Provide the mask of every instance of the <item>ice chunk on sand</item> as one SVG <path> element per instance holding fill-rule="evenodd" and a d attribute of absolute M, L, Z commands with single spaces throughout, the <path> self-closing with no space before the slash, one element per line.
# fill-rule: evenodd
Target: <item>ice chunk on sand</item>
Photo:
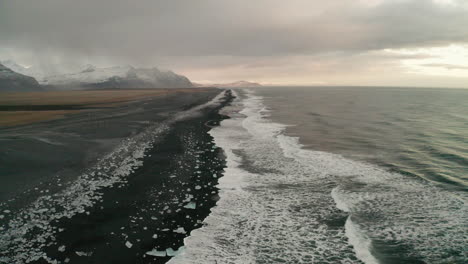
<path fill-rule="evenodd" d="M 198 185 L 196 186 L 195 187 L 196 190 L 200 190 L 202 187 Z"/>
<path fill-rule="evenodd" d="M 178 250 L 174 250 L 171 248 L 167 248 L 166 250 L 167 256 L 171 256 L 172 257 L 177 255 L 182 252 L 183 249 L 184 251 L 184 246 L 181 246 Z"/>
<path fill-rule="evenodd" d="M 166 257 L 166 251 L 165 251 L 152 250 L 145 253 L 148 255 L 158 257 Z"/>
<path fill-rule="evenodd" d="M 60 252 L 64 252 L 66 248 L 65 245 L 63 245 L 59 247 L 58 250 Z"/>
<path fill-rule="evenodd" d="M 186 234 L 186 232 L 184 228 L 183 227 L 179 227 L 178 229 L 173 230 L 173 232 L 181 234 Z"/>
<path fill-rule="evenodd" d="M 196 209 L 196 203 L 195 202 L 192 202 L 188 203 L 188 204 L 184 206 L 184 208 L 191 209 Z"/>
<path fill-rule="evenodd" d="M 76 253 L 75 251 L 76 255 L 81 256 L 92 256 L 92 252 L 86 252 L 76 251 Z"/>
<path fill-rule="evenodd" d="M 127 248 L 131 248 L 133 245 L 131 242 L 127 241 L 126 241 L 125 245 Z"/>

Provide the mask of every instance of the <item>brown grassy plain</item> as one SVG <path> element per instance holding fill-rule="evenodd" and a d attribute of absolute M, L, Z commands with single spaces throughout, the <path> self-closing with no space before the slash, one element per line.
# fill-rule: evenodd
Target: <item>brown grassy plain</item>
<path fill-rule="evenodd" d="M 20 108 L 34 106 L 35 110 L 4 110 L 0 111 L 0 127 L 14 126 L 55 119 L 62 118 L 70 114 L 78 113 L 84 111 L 90 111 L 97 107 L 101 108 L 114 107 L 123 104 L 145 99 L 177 93 L 201 92 L 207 89 L 133 89 L 111 90 L 62 91 L 32 92 L 4 92 L 0 93 L 0 108 L 22 109 Z M 70 107 L 79 107 L 79 110 L 70 109 Z M 54 110 L 46 109 L 52 106 Z M 43 105 L 43 110 L 40 109 Z"/>

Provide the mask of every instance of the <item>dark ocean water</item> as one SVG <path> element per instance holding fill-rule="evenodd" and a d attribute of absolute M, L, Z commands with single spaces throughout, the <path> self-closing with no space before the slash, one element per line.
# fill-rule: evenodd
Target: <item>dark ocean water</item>
<path fill-rule="evenodd" d="M 404 181 L 400 184 L 416 185 L 414 189 L 406 190 L 394 190 L 398 197 L 375 196 L 354 209 L 348 209 L 354 217 L 354 221 L 362 233 L 372 241 L 370 245 L 371 251 L 378 261 L 385 263 L 462 263 L 467 260 L 466 255 L 468 248 L 467 234 L 468 226 L 468 217 L 466 209 L 466 192 L 468 188 L 468 89 L 430 89 L 351 87 L 277 87 L 255 90 L 256 94 L 263 97 L 266 108 L 270 110 L 270 117 L 272 121 L 288 125 L 285 131 L 286 135 L 298 138 L 303 148 L 339 154 L 352 160 L 372 164 L 391 172 L 403 175 L 402 179 L 395 176 L 395 182 Z M 368 195 L 373 196 L 381 187 L 385 193 L 399 186 L 390 184 L 375 186 L 376 190 L 371 190 L 370 180 L 345 183 L 338 190 L 343 191 L 343 200 L 354 199 L 359 200 Z M 424 198 L 406 195 L 407 191 L 421 194 L 428 190 L 429 187 L 434 194 L 423 195 Z M 456 236 L 451 230 L 465 231 L 465 236 Z M 401 238 L 392 237 L 392 232 L 401 232 Z M 374 224 L 375 221 L 389 221 L 390 224 Z M 385 209 L 367 209 L 373 206 L 380 207 L 389 206 Z M 398 229 L 391 222 L 400 222 Z M 457 203 L 451 197 L 457 197 L 461 203 Z M 399 214 L 406 214 L 403 221 Z M 452 214 L 441 218 L 441 214 Z M 437 231 L 429 227 L 432 223 Z M 394 230 L 385 232 L 385 228 Z M 433 257 L 428 256 L 436 251 Z M 346 202 L 351 204 L 359 201 Z M 452 243 L 457 240 L 458 245 Z M 432 199 L 439 201 L 427 201 Z"/>
<path fill-rule="evenodd" d="M 256 90 L 258 94 L 264 96 L 266 106 L 272 110 L 271 117 L 274 121 L 294 126 L 285 129 L 288 135 L 297 136 L 306 148 L 336 153 L 358 160 L 365 161 L 441 184 L 448 188 L 468 189 L 468 90 L 464 89 L 373 88 L 369 87 L 276 87 Z"/>

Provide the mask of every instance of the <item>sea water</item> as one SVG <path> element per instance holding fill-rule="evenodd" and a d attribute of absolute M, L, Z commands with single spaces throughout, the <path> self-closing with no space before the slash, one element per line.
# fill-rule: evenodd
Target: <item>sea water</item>
<path fill-rule="evenodd" d="M 236 91 L 237 99 L 222 111 L 230 117 L 211 131 L 217 145 L 223 148 L 227 159 L 227 168 L 219 183 L 220 199 L 201 229 L 195 230 L 185 239 L 186 249 L 170 263 L 466 263 L 468 248 L 467 232 L 468 224 L 467 192 L 468 166 L 468 90 L 352 87 L 266 87 L 258 89 L 240 89 Z"/>

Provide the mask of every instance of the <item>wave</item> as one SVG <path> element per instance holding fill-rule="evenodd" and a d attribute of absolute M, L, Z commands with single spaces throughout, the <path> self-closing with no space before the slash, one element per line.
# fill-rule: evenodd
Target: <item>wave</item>
<path fill-rule="evenodd" d="M 263 98 L 250 91 L 239 90 L 236 94 L 237 98 L 232 105 L 222 110 L 232 118 L 222 121 L 221 126 L 209 131 L 215 139 L 215 144 L 223 148 L 227 159 L 227 168 L 219 183 L 220 199 L 204 223 L 204 227 L 194 231 L 185 239 L 186 249 L 179 255 L 172 259 L 170 263 L 347 263 L 378 263 L 391 260 L 403 263 L 429 262 L 434 263 L 462 263 L 466 258 L 464 227 L 468 217 L 467 198 L 464 192 L 450 192 L 424 181 L 388 171 L 376 166 L 347 159 L 337 154 L 304 149 L 297 138 L 284 135 L 285 126 L 269 120 L 269 112 L 263 103 Z M 392 247 L 399 250 L 387 250 Z"/>

